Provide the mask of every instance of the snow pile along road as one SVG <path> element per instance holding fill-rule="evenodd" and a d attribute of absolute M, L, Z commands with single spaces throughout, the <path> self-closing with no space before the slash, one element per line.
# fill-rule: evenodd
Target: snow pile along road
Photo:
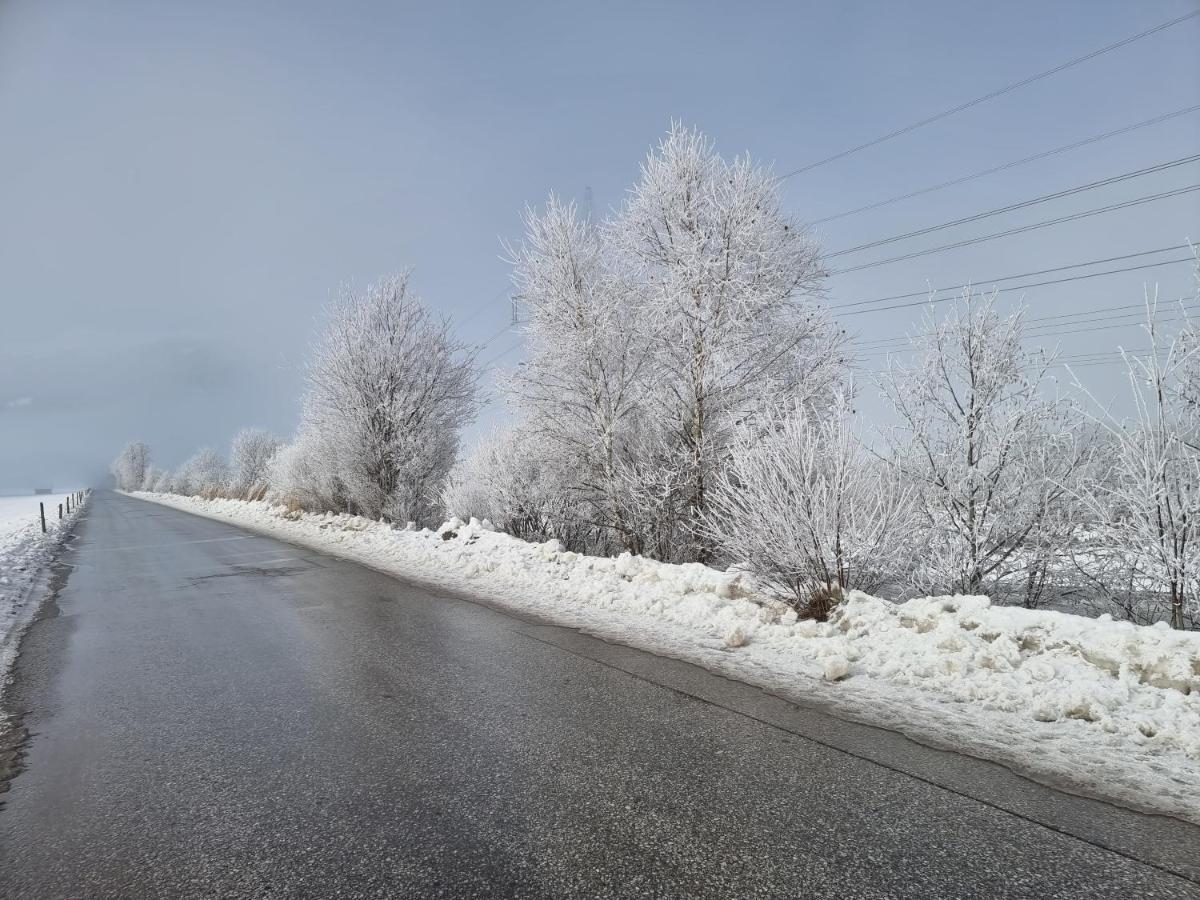
<path fill-rule="evenodd" d="M 829 704 L 848 717 L 902 731 L 919 740 L 996 760 L 1024 773 L 1068 788 L 1200 822 L 1200 653 L 1200 634 L 1051 612 L 991 606 L 986 597 L 929 597 L 897 604 L 853 592 L 830 623 L 802 622 L 756 595 L 750 578 L 697 565 L 669 565 L 626 555 L 611 560 L 564 552 L 557 542 L 531 545 L 473 522 L 451 521 L 437 531 L 404 531 L 354 516 L 291 513 L 266 503 L 138 493 L 145 499 L 223 520 L 357 561 L 392 574 L 571 626 L 603 638 L 686 660 L 801 702 Z"/>
<path fill-rule="evenodd" d="M 21 634 L 36 611 L 34 580 L 49 561 L 81 511 L 81 507 L 76 507 L 60 521 L 57 517 L 57 503 L 64 498 L 56 496 L 0 497 L 0 695 Z M 42 534 L 38 508 L 39 501 L 46 504 L 47 533 Z"/>

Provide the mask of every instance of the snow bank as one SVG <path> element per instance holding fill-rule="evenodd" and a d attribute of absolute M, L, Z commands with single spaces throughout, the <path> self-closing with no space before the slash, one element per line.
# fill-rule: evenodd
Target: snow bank
<path fill-rule="evenodd" d="M 51 558 L 81 510 L 77 506 L 60 521 L 57 517 L 57 503 L 66 499 L 62 496 L 54 495 L 21 496 L 0 498 L 0 694 L 2 694 L 8 670 L 15 655 L 20 635 L 36 611 L 32 588 L 35 578 Z M 46 504 L 47 534 L 42 534 L 38 508 L 39 501 Z"/>
<path fill-rule="evenodd" d="M 896 604 L 853 591 L 830 623 L 802 622 L 757 597 L 748 576 L 697 565 L 669 565 L 626 555 L 611 560 L 565 552 L 556 541 L 532 545 L 490 530 L 485 522 L 452 520 L 437 531 L 408 531 L 347 515 L 291 513 L 266 503 L 139 493 L 139 497 L 226 521 L 357 561 L 390 573 L 549 619 L 607 639 L 693 662 L 800 702 L 828 704 L 849 717 L 905 732 L 916 739 L 995 760 L 1030 776 L 1148 810 L 1200 821 L 1200 634 L 1051 612 L 991 606 L 986 597 L 928 597 Z"/>

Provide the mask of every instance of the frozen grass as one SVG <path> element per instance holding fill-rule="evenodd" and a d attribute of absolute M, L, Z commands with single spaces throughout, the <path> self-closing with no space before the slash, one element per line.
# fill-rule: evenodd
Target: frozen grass
<path fill-rule="evenodd" d="M 696 565 L 669 565 L 633 557 L 595 558 L 562 551 L 557 543 L 529 544 L 473 523 L 451 522 L 438 531 L 404 531 L 354 516 L 303 513 L 262 502 L 212 500 L 140 493 L 139 497 L 232 523 L 362 563 L 397 576 L 549 619 L 600 637 L 686 660 L 801 702 L 825 703 L 848 717 L 901 731 L 919 740 L 994 760 L 1025 774 L 1080 792 L 1200 822 L 1200 634 L 1053 612 L 993 606 L 983 597 L 927 597 L 896 604 L 853 591 L 829 623 L 803 621 L 760 598 L 748 577 Z"/>

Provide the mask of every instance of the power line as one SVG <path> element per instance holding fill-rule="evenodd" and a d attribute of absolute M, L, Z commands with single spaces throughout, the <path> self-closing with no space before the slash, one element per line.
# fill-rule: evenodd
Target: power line
<path fill-rule="evenodd" d="M 1181 263 L 1195 263 L 1194 257 L 1184 257 L 1175 259 L 1071 276 L 1009 287 L 993 289 L 997 293 L 1003 293 L 1072 282 Z M 929 292 L 925 292 L 927 300 L 902 303 L 868 309 L 853 310 L 840 315 L 845 316 L 860 315 L 869 313 L 916 307 L 945 302 L 955 299 L 955 296 L 929 297 Z M 942 288 L 938 292 L 961 290 L 962 284 L 953 288 Z"/>
<path fill-rule="evenodd" d="M 1030 330 L 1028 336 L 1032 338 L 1057 337 L 1115 328 L 1123 328 L 1139 325 L 1145 321 L 1145 312 L 1116 315 L 1074 322 L 1047 324 Z M 1194 306 L 1186 309 L 1179 315 L 1162 315 L 1154 317 L 1156 322 L 1170 322 L 1191 318 L 1185 313 L 1196 310 Z M 1080 328 L 1076 327 L 1091 322 L 1101 322 L 1109 324 Z"/>
<path fill-rule="evenodd" d="M 1152 348 L 1119 348 L 1111 350 L 1077 354 L 1070 354 L 1056 358 L 1050 363 L 1051 367 L 1068 367 L 1077 368 L 1104 365 L 1124 364 L 1126 356 L 1140 356 L 1152 352 Z"/>
<path fill-rule="evenodd" d="M 1129 312 L 1105 316 L 1094 315 L 1106 310 L 1089 310 L 1077 313 L 1063 314 L 1062 318 L 1073 317 L 1080 319 L 1073 322 L 1047 321 L 1023 331 L 1024 338 L 1061 336 L 1080 332 L 1075 326 L 1086 324 L 1105 322 L 1121 322 L 1107 327 L 1127 327 L 1138 323 L 1120 320 L 1144 320 L 1146 314 L 1144 308 L 1139 312 Z M 886 348 L 907 342 L 907 337 L 878 339 L 860 344 L 871 352 L 888 349 Z M 1156 316 L 1156 321 L 1170 321 L 1173 319 Z M 1103 330 L 1098 328 L 1089 328 L 1082 331 Z M 1059 317 L 1046 317 L 1051 320 Z M 1193 310 L 1198 307 L 1187 307 Z"/>
<path fill-rule="evenodd" d="M 1163 171 L 1200 160 L 1200 153 L 1123 173 L 980 213 L 825 254 L 826 259 L 885 245 L 998 215 L 1026 208 L 1086 191 Z"/>
<path fill-rule="evenodd" d="M 1092 313 L 1109 311 L 1104 308 L 1063 315 L 1082 317 L 1080 321 L 1040 325 L 1032 329 L 1022 331 L 1021 341 L 1067 336 L 1141 325 L 1145 321 L 1146 311 L 1144 305 L 1138 305 L 1141 311 L 1136 313 L 1093 319 L 1082 318 Z M 1200 301 L 1194 295 L 1180 298 L 1160 313 L 1155 309 L 1152 320 L 1157 324 L 1193 321 L 1192 313 L 1200 312 Z M 892 343 L 909 344 L 908 347 L 871 346 L 861 355 L 868 356 L 890 353 L 916 352 L 920 349 L 912 346 L 913 339 L 932 336 L 928 332 L 899 338 L 892 338 L 869 342 L 871 344 Z M 1081 359 L 1094 356 L 1104 356 L 1115 351 L 1092 351 L 1073 354 L 1059 359 Z M 1125 321 L 1095 327 L 1079 328 L 1092 321 L 1101 322 L 1112 322 L 1117 319 L 1129 319 L 1142 320 L 1131 322 Z M 1113 311 L 1124 307 L 1112 307 Z"/>
<path fill-rule="evenodd" d="M 1138 321 L 1127 321 L 1113 322 L 1117 319 L 1144 319 L 1144 314 L 1136 313 L 1092 320 L 1099 322 L 1109 322 L 1110 324 L 1079 328 L 1075 326 L 1087 324 L 1088 319 L 1080 322 L 1049 324 L 1023 332 L 1023 339 L 1059 337 L 1117 328 L 1125 328 L 1140 324 Z M 1177 313 L 1155 315 L 1155 322 L 1171 322 L 1189 319 L 1187 311 L 1194 311 L 1197 307 L 1186 307 Z M 869 352 L 877 352 L 888 348 L 874 348 Z M 888 339 L 900 341 L 905 339 Z"/>
<path fill-rule="evenodd" d="M 1118 365 L 1125 364 L 1128 357 L 1143 357 L 1147 354 L 1158 352 L 1163 352 L 1166 348 L 1120 348 L 1113 350 L 1064 357 L 1055 361 L 1052 365 L 1075 368 L 1092 367 L 1102 365 Z"/>
<path fill-rule="evenodd" d="M 1062 314 L 1062 318 L 1072 318 L 1080 321 L 1051 321 L 1059 317 L 1047 317 L 1050 321 L 1032 325 L 1029 329 L 1023 329 L 1023 334 L 1028 337 L 1038 336 L 1045 330 L 1095 322 L 1108 322 L 1118 320 L 1144 318 L 1146 312 L 1130 312 L 1116 313 L 1120 309 L 1128 309 L 1128 307 L 1116 307 L 1111 315 L 1096 315 L 1109 311 L 1104 309 L 1095 309 L 1069 314 Z M 865 348 L 874 349 L 901 344 L 907 341 L 907 337 L 889 337 L 864 342 L 859 345 Z M 1035 320 L 1026 320 L 1025 325 L 1031 324 Z"/>
<path fill-rule="evenodd" d="M 1040 337 L 1060 336 L 1102 329 L 1087 328 L 1083 329 L 1076 327 L 1096 322 L 1109 322 L 1128 319 L 1146 321 L 1147 311 L 1145 304 L 1130 304 L 1105 307 L 1022 320 L 1022 340 Z M 1173 303 L 1160 306 L 1156 303 L 1150 315 L 1156 323 L 1191 319 L 1190 313 L 1200 311 L 1200 295 L 1190 295 L 1179 298 Z M 886 347 L 871 346 L 910 342 L 914 336 L 877 339 L 859 346 L 869 346 L 871 353 Z M 1126 327 L 1141 323 L 1134 321 L 1104 327 Z M 1078 321 L 1053 321 L 1062 319 L 1075 319 Z M 1105 313 L 1121 313 L 1112 315 L 1097 315 Z M 1123 310 L 1138 310 L 1135 312 L 1120 312 Z"/>
<path fill-rule="evenodd" d="M 1124 322 L 1085 328 L 1073 328 L 1060 331 L 1051 331 L 1040 333 L 1023 335 L 1021 339 L 1063 337 L 1108 330 L 1132 327 L 1133 323 Z M 860 356 L 867 357 L 920 350 L 912 347 L 899 349 L 887 347 L 870 349 Z M 1154 320 L 1159 323 L 1171 323 L 1190 320 L 1185 310 L 1181 314 L 1158 316 Z"/>
<path fill-rule="evenodd" d="M 842 274 L 876 267 L 923 256 L 972 245 L 1003 237 L 1027 232 L 1114 211 L 1189 193 L 1200 189 L 1200 184 L 1194 184 L 1181 188 L 1141 197 L 1126 201 L 1005 230 L 932 248 L 833 271 L 829 274 Z"/>
<path fill-rule="evenodd" d="M 467 315 L 464 319 L 472 319 L 484 310 L 483 309 L 508 294 L 510 289 L 506 287 L 496 294 L 487 299 L 484 303 L 476 305 Z"/>
<path fill-rule="evenodd" d="M 1120 365 L 1124 365 L 1126 362 L 1125 358 L 1120 356 L 1110 359 L 1101 359 L 1075 363 L 1065 363 L 1055 362 L 1050 365 L 1054 368 L 1059 366 L 1071 369 L 1079 369 L 1103 366 Z"/>
<path fill-rule="evenodd" d="M 1023 318 L 1022 324 L 1034 331 L 1047 328 L 1055 328 L 1075 324 L 1080 324 L 1126 318 L 1146 318 L 1146 308 L 1144 303 L 1089 308 L 1080 311 L 1027 318 Z M 881 345 L 907 340 L 903 337 L 891 337 L 867 341 L 863 345 Z M 1064 320 L 1077 319 L 1082 321 L 1074 323 Z M 1182 303 L 1193 298 L 1183 298 Z M 1169 309 L 1174 310 L 1175 305 L 1171 305 Z"/>
<path fill-rule="evenodd" d="M 1097 259 L 1089 261 L 1022 273 L 979 280 L 979 284 L 989 284 L 1035 276 L 1106 263 L 1119 261 L 1166 252 L 1189 249 L 1191 245 L 1185 243 L 1168 247 Z M 833 304 L 831 308 L 838 309 L 877 304 L 916 297 L 928 298 L 932 290 L 925 290 L 880 298 Z M 952 287 L 937 289 L 934 293 L 959 290 L 963 285 L 959 284 Z"/>
<path fill-rule="evenodd" d="M 1123 365 L 1126 360 L 1118 354 L 1112 358 L 1088 360 L 1082 362 L 1064 361 L 1056 360 L 1048 364 L 1047 368 L 1056 368 L 1061 367 L 1073 370 L 1102 366 Z M 883 374 L 887 371 L 886 367 L 877 367 L 867 368 L 860 366 L 850 366 L 854 372 L 864 372 L 870 374 Z"/>
<path fill-rule="evenodd" d="M 1135 311 L 1127 314 L 1131 316 L 1146 316 L 1146 308 L 1144 303 L 1137 303 L 1094 308 L 1078 312 L 1059 314 L 1029 318 L 1024 320 L 1026 324 L 1041 323 L 1072 318 L 1084 318 L 1102 313 L 1112 313 L 1124 311 Z"/>
<path fill-rule="evenodd" d="M 1199 9 L 1068 61 L 1052 68 L 1010 84 L 861 144 L 795 169 L 780 177 L 782 181 L 888 141 L 978 105 L 1039 81 L 1097 57 L 1135 42 L 1200 15 Z"/>
<path fill-rule="evenodd" d="M 512 352 L 518 349 L 522 346 L 522 342 L 518 342 L 490 358 L 481 365 L 481 371 L 488 371 L 495 362 Z"/>
<path fill-rule="evenodd" d="M 1070 323 L 1060 321 L 1068 319 L 1079 319 L 1087 321 L 1105 321 L 1114 317 L 1104 316 L 1097 319 L 1093 317 L 1099 314 L 1116 313 L 1121 312 L 1123 317 L 1145 316 L 1145 308 L 1143 304 L 1125 304 L 1106 307 L 1093 308 L 1077 312 L 1057 314 L 1024 319 L 1024 324 L 1045 327 L 1035 323 L 1056 322 L 1061 325 Z"/>
<path fill-rule="evenodd" d="M 512 327 L 512 323 L 506 323 L 500 330 L 496 332 L 479 344 L 474 346 L 477 353 L 485 349 L 505 333 Z M 509 288 L 504 288 L 498 293 L 487 300 L 485 305 L 489 305 L 509 293 Z M 467 319 L 472 319 L 480 313 L 483 309 L 483 305 L 475 307 L 473 311 L 468 315 Z"/>
<path fill-rule="evenodd" d="M 954 186 L 1076 149 L 1160 123 L 1200 110 L 1199 104 L 1127 126 L 1090 137 L 984 170 L 898 195 L 893 197 L 810 221 L 809 225 L 817 225 L 886 206 Z"/>
<path fill-rule="evenodd" d="M 1113 357 L 1120 357 L 1125 354 L 1141 354 L 1151 352 L 1150 348 L 1127 349 L 1123 350 L 1118 348 L 1113 350 L 1090 352 L 1064 356 L 1055 362 L 1062 364 L 1080 364 L 1097 362 Z"/>
<path fill-rule="evenodd" d="M 478 350 L 483 350 L 501 336 L 509 331 L 512 326 L 507 322 L 502 328 L 480 344 L 478 346 Z"/>

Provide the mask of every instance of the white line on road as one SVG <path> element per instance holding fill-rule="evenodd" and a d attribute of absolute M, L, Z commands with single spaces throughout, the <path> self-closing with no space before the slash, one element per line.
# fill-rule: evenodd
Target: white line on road
<path fill-rule="evenodd" d="M 153 549 L 164 547 L 219 542 L 251 540 L 259 537 L 255 535 L 248 535 L 235 537 L 172 542 L 152 545 L 135 545 L 120 547 L 89 547 L 88 549 L 96 550 L 100 552 L 110 552 L 130 550 Z"/>

